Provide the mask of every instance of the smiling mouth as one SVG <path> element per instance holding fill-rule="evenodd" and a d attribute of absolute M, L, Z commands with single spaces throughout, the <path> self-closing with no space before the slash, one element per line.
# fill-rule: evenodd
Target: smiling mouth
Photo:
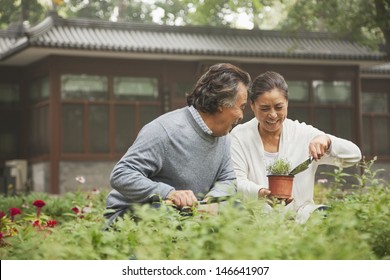
<path fill-rule="evenodd" d="M 267 120 L 266 123 L 270 125 L 273 125 L 277 123 L 278 121 L 279 120 L 275 120 L 273 121 Z"/>

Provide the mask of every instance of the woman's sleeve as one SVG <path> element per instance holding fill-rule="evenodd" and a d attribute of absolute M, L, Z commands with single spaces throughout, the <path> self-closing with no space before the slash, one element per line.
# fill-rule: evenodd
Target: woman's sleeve
<path fill-rule="evenodd" d="M 348 140 L 344 139 L 328 134 L 331 140 L 331 145 L 329 149 L 328 156 L 323 158 L 325 159 L 319 163 L 326 164 L 335 165 L 341 167 L 349 167 L 359 162 L 362 157 L 361 152 L 358 146 L 352 142 Z"/>
<path fill-rule="evenodd" d="M 234 134 L 232 135 L 231 152 L 232 160 L 234 168 L 235 173 L 237 177 L 237 192 L 245 198 L 258 198 L 258 192 L 261 186 L 248 179 L 248 173 L 249 167 L 248 160 L 246 157 L 247 149 L 243 148 L 243 147 L 239 139 Z"/>

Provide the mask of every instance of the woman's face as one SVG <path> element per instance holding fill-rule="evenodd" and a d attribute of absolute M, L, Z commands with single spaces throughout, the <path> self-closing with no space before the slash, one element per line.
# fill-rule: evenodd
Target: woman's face
<path fill-rule="evenodd" d="M 258 96 L 256 100 L 251 103 L 251 108 L 256 118 L 260 124 L 260 132 L 269 133 L 280 133 L 282 129 L 282 125 L 287 116 L 288 101 L 284 96 L 282 91 L 274 87 L 271 91 L 265 92 Z"/>

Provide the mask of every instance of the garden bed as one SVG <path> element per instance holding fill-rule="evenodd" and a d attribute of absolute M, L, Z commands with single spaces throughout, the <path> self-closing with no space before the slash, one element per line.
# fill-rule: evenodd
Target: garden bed
<path fill-rule="evenodd" d="M 146 205 L 137 208 L 137 222 L 131 216 L 126 216 L 109 229 L 105 229 L 106 221 L 103 217 L 107 192 L 96 191 L 68 193 L 60 197 L 52 197 L 46 194 L 38 193 L 21 196 L 0 198 L 2 215 L 1 222 L 0 259 L 77 260 L 117 259 L 162 260 L 176 259 L 215 260 L 238 259 L 299 260 L 390 259 L 390 192 L 388 184 L 377 184 L 368 186 L 366 180 L 363 186 L 355 186 L 355 191 L 340 197 L 332 196 L 332 185 L 316 186 L 323 199 L 330 207 L 326 214 L 319 212 L 313 214 L 306 224 L 297 224 L 293 216 L 282 211 L 283 206 L 277 204 L 273 213 L 263 212 L 263 201 L 241 203 L 237 204 L 237 200 L 227 201 L 219 210 L 219 215 L 211 216 L 194 211 L 192 216 L 184 216 L 172 207 L 163 205 L 157 208 Z M 19 209 L 20 213 L 10 217 L 10 208 Z"/>

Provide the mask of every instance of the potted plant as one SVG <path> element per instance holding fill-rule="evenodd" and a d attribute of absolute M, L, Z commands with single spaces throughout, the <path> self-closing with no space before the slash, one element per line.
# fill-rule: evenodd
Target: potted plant
<path fill-rule="evenodd" d="M 289 199 L 292 195 L 292 187 L 293 183 L 294 175 L 290 175 L 291 165 L 289 161 L 285 159 L 276 159 L 271 165 L 267 166 L 268 178 L 268 185 L 271 192 L 271 196 L 280 199 Z"/>

